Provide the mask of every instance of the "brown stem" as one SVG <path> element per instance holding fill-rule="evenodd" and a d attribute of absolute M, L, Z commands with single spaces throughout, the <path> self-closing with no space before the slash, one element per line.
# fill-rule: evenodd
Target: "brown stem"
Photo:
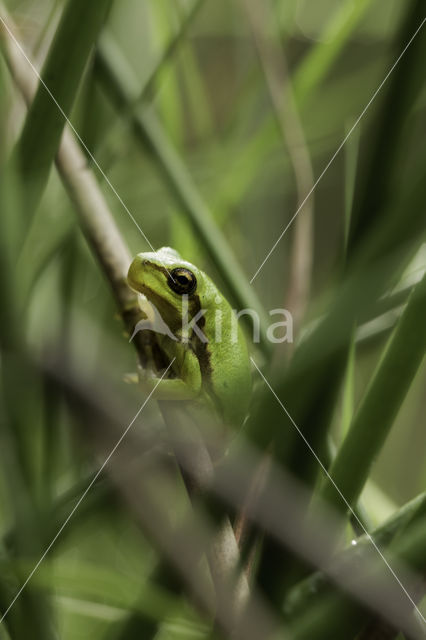
<path fill-rule="evenodd" d="M 70 129 L 66 125 L 56 158 L 56 166 L 65 189 L 77 212 L 82 229 L 112 290 L 118 309 L 128 333 L 131 334 L 136 323 L 142 317 L 135 294 L 128 287 L 126 277 L 131 258 L 130 252 L 115 223 L 113 216 L 94 176 L 87 163 L 85 155 Z M 37 87 L 37 77 L 6 29 L 0 28 L 1 43 L 10 72 L 27 105 L 31 103 Z M 227 521 L 221 528 L 213 546 L 208 553 L 212 575 L 229 580 L 231 571 L 235 573 L 239 560 L 238 549 L 230 523 Z M 187 485 L 190 493 L 202 490 L 206 480 L 212 472 L 213 466 L 208 452 L 201 439 L 196 454 L 197 467 L 191 475 L 191 486 Z M 139 332 L 132 342 L 137 351 L 139 359 L 143 365 L 158 362 L 159 354 L 151 332 Z M 245 603 L 249 588 L 244 578 L 239 578 L 236 583 L 238 606 Z M 11 19 L 0 4 L 1 11 L 9 27 L 16 32 Z M 168 425 L 174 425 L 174 416 L 167 416 Z"/>

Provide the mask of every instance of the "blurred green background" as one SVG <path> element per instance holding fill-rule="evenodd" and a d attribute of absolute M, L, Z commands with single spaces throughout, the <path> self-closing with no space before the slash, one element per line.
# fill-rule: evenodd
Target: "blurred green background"
<path fill-rule="evenodd" d="M 166 138 L 187 168 L 191 179 L 250 280 L 299 205 L 290 146 L 282 135 L 244 3 L 233 0 L 117 0 L 111 4 L 101 38 L 112 38 L 145 94 L 134 107 L 116 106 L 98 54 L 91 54 L 71 114 L 71 122 L 154 247 L 169 245 L 210 274 L 237 307 L 237 302 L 164 173 L 158 167 L 158 155 L 134 127 L 131 118 L 141 105 L 155 111 Z M 272 0 L 260 3 L 265 37 L 273 57 L 284 58 L 313 176 L 319 176 L 399 55 L 400 34 L 409 3 L 398 0 Z M 135 369 L 135 356 L 122 330 L 110 290 L 79 228 L 77 216 L 54 170 L 37 208 L 24 224 L 22 245 L 13 259 L 13 290 L 23 301 L 25 334 L 19 337 L 40 353 L 53 337 L 61 336 L 75 357 L 82 355 L 89 376 L 106 367 L 119 392 L 124 374 Z M 159 638 L 205 637 L 200 620 L 183 605 L 145 580 L 154 564 L 154 553 L 119 500 L 87 509 L 58 543 L 53 563 L 43 563 L 33 581 L 55 595 L 51 603 L 59 637 L 67 640 L 117 638 L 127 615 L 137 606 L 164 621 Z M 345 228 L 352 209 L 354 185 L 368 173 L 374 134 L 381 123 L 387 92 L 380 92 L 314 191 L 312 219 L 312 278 L 305 321 L 306 327 L 325 311 L 335 289 L 345 257 Z M 425 367 L 421 365 L 376 464 L 363 496 L 377 523 L 426 487 Z M 46 492 L 55 497 L 79 481 L 93 466 L 93 453 L 76 433 L 73 419 L 49 391 L 38 385 L 31 400 L 32 427 L 23 434 L 23 460 L 38 502 L 44 503 Z M 399 301 L 388 315 L 367 313 L 371 321 L 356 344 L 352 381 L 332 414 L 334 439 L 339 443 L 343 414 L 357 405 L 367 386 L 401 306 Z M 421 175 L 426 160 L 424 147 L 426 100 L 424 84 L 405 114 L 387 197 L 390 202 L 410 187 L 412 178 Z M 28 53 L 39 64 L 43 59 L 60 18 L 63 3 L 56 0 L 10 1 L 6 4 Z M 291 226 L 252 284 L 266 310 L 283 306 L 287 301 L 295 227 Z M 17 138 L 26 112 L 5 65 L 0 59 L 0 154 L 5 160 Z M 133 254 L 149 249 L 131 219 L 88 157 L 122 234 Z M 399 286 L 415 282 L 426 268 L 424 243 L 398 272 Z M 8 531 L 13 515 L 11 496 L 17 490 L 7 469 L 0 484 L 2 530 Z M 6 211 L 13 220 L 13 201 L 23 204 L 11 187 Z M 148 410 L 151 421 L 159 421 L 154 409 Z"/>

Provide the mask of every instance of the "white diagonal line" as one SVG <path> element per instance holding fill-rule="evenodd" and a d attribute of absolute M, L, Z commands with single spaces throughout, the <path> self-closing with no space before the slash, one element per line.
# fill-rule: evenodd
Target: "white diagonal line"
<path fill-rule="evenodd" d="M 251 285 L 257 276 L 299 213 L 336 158 L 357 126 L 397 66 L 407 50 L 421 29 L 426 20 L 425 17 L 400 54 L 360 114 L 321 173 L 315 182 L 278 238 L 254 274 L 250 281 Z"/>
<path fill-rule="evenodd" d="M 305 443 L 329 480 L 332 484 L 359 525 L 397 582 L 413 606 L 424 623 L 426 624 L 426 619 L 423 615 L 407 590 L 395 572 L 370 534 L 345 497 L 313 448 L 301 430 L 295 422 L 266 378 L 261 371 L 252 357 L 251 361 L 267 386 Z"/>
<path fill-rule="evenodd" d="M 0 619 L 1 624 L 39 567 L 79 507 L 120 445 L 155 391 L 157 387 L 163 379 L 174 362 L 174 357 L 147 397 L 112 449 L 103 463 L 96 473 L 63 523 L 31 571 Z"/>
<path fill-rule="evenodd" d="M 38 79 L 60 112 L 63 117 L 96 167 L 114 194 L 153 252 L 155 252 L 154 248 L 127 206 L 124 202 L 90 150 L 62 108 L 34 65 L 17 39 L 1 15 L 0 16 L 0 21 Z"/>

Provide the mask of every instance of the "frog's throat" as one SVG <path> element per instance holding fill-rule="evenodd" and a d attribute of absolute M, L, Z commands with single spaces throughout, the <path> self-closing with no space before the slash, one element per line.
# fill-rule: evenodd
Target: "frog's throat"
<path fill-rule="evenodd" d="M 150 303 L 154 305 L 162 318 L 174 335 L 181 335 L 182 323 L 182 313 L 155 291 L 142 283 L 138 283 L 138 290 L 146 296 Z M 197 333 L 193 331 L 189 344 L 190 348 L 194 351 L 199 363 L 204 383 L 208 388 L 211 380 L 212 370 L 211 355 L 208 342 L 204 342 L 198 337 Z M 189 298 L 189 315 L 192 319 L 201 309 L 201 303 L 198 295 L 194 295 Z M 198 323 L 198 327 L 202 330 L 205 324 L 205 317 L 203 314 Z"/>
<path fill-rule="evenodd" d="M 167 320 L 167 324 L 174 335 L 180 334 L 182 323 L 182 313 L 177 310 L 176 307 L 167 301 L 160 295 L 142 282 L 129 283 L 138 291 L 144 294 L 151 304 L 155 305 L 163 320 Z M 202 376 L 208 391 L 211 381 L 212 373 L 211 352 L 210 354 L 209 344 L 201 341 L 194 331 L 192 337 L 190 344 L 199 362 Z M 189 297 L 189 306 L 188 310 L 191 320 L 201 309 L 201 302 L 199 296 L 196 294 Z M 157 270 L 162 272 L 167 276 L 171 275 L 165 267 L 155 264 L 150 265 Z M 203 315 L 197 325 L 203 330 L 205 323 L 205 316 Z"/>
<path fill-rule="evenodd" d="M 138 290 L 145 295 L 149 302 L 155 307 L 164 323 L 175 333 L 176 329 L 180 328 L 182 323 L 181 314 L 175 306 L 166 300 L 159 294 L 145 284 L 139 283 L 138 286 Z"/>

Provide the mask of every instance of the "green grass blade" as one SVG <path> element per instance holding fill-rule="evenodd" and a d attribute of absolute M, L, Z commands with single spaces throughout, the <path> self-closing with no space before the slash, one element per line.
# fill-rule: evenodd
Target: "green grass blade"
<path fill-rule="evenodd" d="M 379 215 L 386 217 L 393 181 L 399 178 L 398 171 L 399 165 L 398 160 L 404 147 L 407 118 L 423 89 L 423 61 L 426 55 L 426 37 L 423 29 L 419 30 L 425 18 L 424 4 L 423 0 L 415 0 L 408 4 L 406 18 L 397 37 L 397 50 L 400 57 L 390 76 L 386 87 L 387 95 L 381 109 L 380 116 L 376 121 L 376 130 L 373 134 L 372 152 L 364 170 L 363 182 L 358 189 L 351 219 L 348 242 L 348 251 L 354 251 L 370 233 L 372 220 L 377 221 Z"/>
<path fill-rule="evenodd" d="M 327 436 L 344 372 L 348 346 L 355 322 L 361 310 L 367 313 L 405 263 L 421 241 L 421 231 L 424 225 L 423 207 L 424 180 L 419 180 L 406 196 L 405 206 L 397 202 L 389 212 L 386 222 L 380 218 L 363 251 L 335 294 L 329 313 L 298 347 L 288 370 L 279 372 L 272 381 L 272 386 L 286 409 L 287 415 L 279 403 L 271 399 L 270 390 L 265 388 L 263 396 L 247 421 L 245 432 L 262 450 L 274 443 L 273 452 L 277 462 L 285 466 L 303 481 L 313 486 L 320 470 L 318 461 L 307 446 L 306 440 L 321 460 L 324 455 Z M 259 576 L 270 594 L 275 593 L 278 601 L 283 599 L 285 591 L 295 578 L 300 579 L 300 568 L 293 574 L 288 556 L 284 558 L 272 540 L 270 545 L 264 544 L 264 553 Z M 279 572 L 271 573 L 277 565 L 286 568 L 286 576 Z M 303 433 L 305 440 L 300 436 L 299 429 Z"/>
<path fill-rule="evenodd" d="M 344 220 L 345 220 L 344 233 L 345 251 L 347 246 L 354 198 L 359 147 L 361 131 L 361 125 L 359 125 L 353 132 L 345 147 L 345 188 L 344 193 L 345 197 Z M 346 136 L 353 125 L 352 121 L 347 127 Z"/>
<path fill-rule="evenodd" d="M 315 98 L 315 93 L 320 87 L 322 81 L 332 68 L 362 18 L 371 4 L 371 0 L 358 0 L 354 6 L 353 0 L 348 0 L 343 6 L 339 4 L 335 14 L 331 18 L 320 37 L 320 41 L 311 48 L 302 59 L 291 78 L 298 110 L 302 115 L 306 114 L 309 119 L 309 111 Z M 253 157 L 253 164 L 242 173 L 239 182 L 236 182 L 234 175 L 221 179 L 221 189 L 216 198 L 216 203 L 220 206 L 233 204 L 241 201 L 247 190 L 256 178 L 271 152 L 277 137 L 274 120 L 274 114 L 269 110 L 259 124 L 256 130 L 245 143 L 242 147 L 240 156 L 235 159 L 235 166 L 245 166 L 247 162 L 247 156 Z M 240 121 L 243 105 L 237 102 L 235 119 Z M 341 140 L 331 140 L 331 149 L 335 150 Z M 253 91 L 258 92 L 258 85 L 252 82 Z M 249 98 L 245 93 L 242 97 L 246 103 Z M 314 155 L 311 142 L 311 153 Z"/>
<path fill-rule="evenodd" d="M 202 6 L 205 0 L 194 0 L 193 4 L 187 13 L 183 18 L 180 24 L 179 29 L 175 36 L 171 38 L 168 44 L 165 48 L 158 62 L 146 81 L 142 89 L 138 98 L 138 103 L 141 103 L 155 91 L 155 85 L 158 79 L 159 74 L 163 71 L 167 64 L 175 53 L 178 47 L 182 42 L 189 28 Z"/>
<path fill-rule="evenodd" d="M 348 434 L 338 452 L 330 470 L 330 474 L 350 505 L 354 505 L 369 475 L 371 467 L 389 432 L 423 358 L 426 348 L 426 332 L 423 319 L 426 315 L 426 275 L 411 294 L 404 312 L 387 345 L 384 353 L 353 421 Z M 340 511 L 346 511 L 347 507 L 329 481 L 325 481 L 320 494 Z"/>
<path fill-rule="evenodd" d="M 343 386 L 342 409 L 342 421 L 340 433 L 342 438 L 346 435 L 353 417 L 355 388 L 355 373 L 356 347 L 355 336 L 353 335 L 351 339 L 347 362 L 344 385 Z"/>
<path fill-rule="evenodd" d="M 371 0 L 349 0 L 344 3 L 339 3 L 337 9 L 326 26 L 320 40 L 305 56 L 297 67 L 294 77 L 294 89 L 298 101 L 301 105 L 308 100 L 324 78 L 338 57 L 352 33 L 372 3 Z"/>
<path fill-rule="evenodd" d="M 94 42 L 105 19 L 111 0 L 98 0 L 94 3 L 83 0 L 70 0 L 65 8 L 41 73 L 42 79 L 46 86 L 40 83 L 28 113 L 16 150 L 18 166 L 27 187 L 27 198 L 28 216 L 32 215 L 38 204 L 45 188 L 53 161 L 58 148 L 65 121 L 65 116 L 69 117 L 77 92 L 79 84 Z"/>

